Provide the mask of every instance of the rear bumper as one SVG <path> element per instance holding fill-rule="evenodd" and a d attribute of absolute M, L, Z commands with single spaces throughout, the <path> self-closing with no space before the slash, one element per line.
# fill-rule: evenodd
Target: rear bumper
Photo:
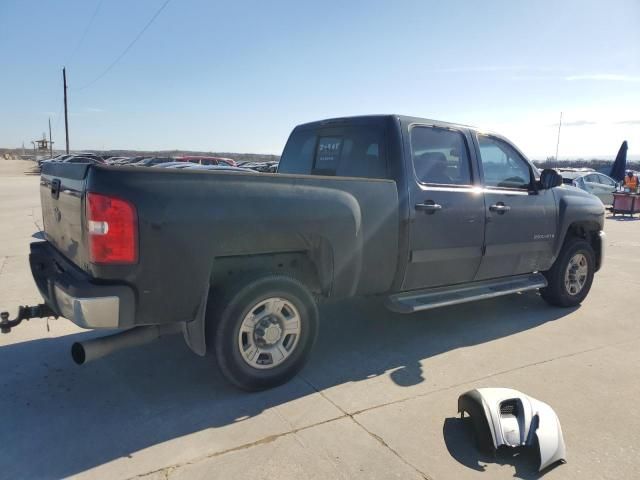
<path fill-rule="evenodd" d="M 31 243 L 30 266 L 34 280 L 46 304 L 61 316 L 67 318 L 80 327 L 93 329 L 106 328 L 128 328 L 135 325 L 135 297 L 133 289 L 127 285 L 105 284 L 98 284 L 88 275 L 64 257 L 48 242 Z"/>

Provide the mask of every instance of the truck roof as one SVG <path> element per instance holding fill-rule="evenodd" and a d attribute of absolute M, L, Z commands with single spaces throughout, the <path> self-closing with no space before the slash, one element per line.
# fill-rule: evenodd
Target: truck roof
<path fill-rule="evenodd" d="M 386 121 L 393 120 L 398 121 L 403 124 L 418 123 L 432 125 L 436 127 L 466 129 L 480 133 L 489 134 L 494 137 L 501 139 L 507 142 L 526 159 L 527 157 L 516 145 L 503 135 L 488 129 L 480 128 L 459 123 L 448 122 L 419 117 L 395 114 L 373 114 L 368 115 L 339 117 L 315 121 L 302 124 L 297 126 L 294 130 L 315 128 L 334 125 L 351 125 L 382 124 Z M 537 172 L 535 165 L 533 170 Z"/>
<path fill-rule="evenodd" d="M 326 125 L 346 123 L 353 124 L 362 124 L 372 122 L 380 122 L 387 119 L 396 119 L 404 123 L 412 123 L 416 122 L 423 123 L 427 123 L 435 126 L 448 127 L 458 127 L 478 130 L 478 128 L 463 124 L 411 116 L 395 114 L 374 114 L 370 115 L 366 115 L 339 117 L 326 119 L 305 123 L 298 126 L 298 128 L 305 128 L 322 126 Z"/>

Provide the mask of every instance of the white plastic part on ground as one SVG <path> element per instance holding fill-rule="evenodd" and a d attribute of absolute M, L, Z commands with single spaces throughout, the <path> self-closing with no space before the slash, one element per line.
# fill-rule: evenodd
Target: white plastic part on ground
<path fill-rule="evenodd" d="M 476 433 L 480 435 L 486 434 L 486 426 L 490 432 L 494 449 L 503 446 L 513 447 L 538 445 L 540 456 L 540 462 L 539 471 L 557 462 L 566 460 L 566 449 L 559 420 L 553 409 L 547 404 L 516 390 L 505 388 L 481 388 L 464 393 L 459 400 L 459 410 L 468 412 L 472 417 L 483 411 L 487 425 L 479 419 L 475 419 Z M 482 442 L 482 438 L 477 439 Z"/>

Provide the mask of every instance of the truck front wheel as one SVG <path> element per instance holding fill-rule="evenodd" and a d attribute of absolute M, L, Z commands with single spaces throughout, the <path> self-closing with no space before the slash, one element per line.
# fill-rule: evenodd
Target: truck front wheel
<path fill-rule="evenodd" d="M 291 277 L 273 274 L 247 278 L 221 290 L 214 290 L 209 302 L 211 306 L 207 315 L 207 325 L 208 345 L 213 347 L 221 371 L 228 380 L 241 389 L 255 391 L 271 388 L 286 382 L 294 376 L 305 364 L 317 336 L 319 317 L 317 306 L 312 295 L 304 285 Z"/>
<path fill-rule="evenodd" d="M 549 285 L 540 291 L 542 297 L 551 305 L 565 307 L 571 307 L 580 304 L 586 297 L 591 287 L 595 270 L 595 254 L 591 245 L 581 238 L 573 237 L 567 240 L 553 266 L 544 274 Z"/>

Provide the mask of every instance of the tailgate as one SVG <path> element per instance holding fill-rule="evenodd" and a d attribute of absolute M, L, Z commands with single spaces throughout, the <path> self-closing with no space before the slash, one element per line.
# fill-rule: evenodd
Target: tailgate
<path fill-rule="evenodd" d="M 86 247 L 83 219 L 85 181 L 90 165 L 74 163 L 58 163 L 53 162 L 43 164 L 42 169 L 40 187 L 40 193 L 45 235 L 46 239 L 52 244 L 66 257 L 78 266 L 86 268 L 88 264 L 88 253 Z"/>

